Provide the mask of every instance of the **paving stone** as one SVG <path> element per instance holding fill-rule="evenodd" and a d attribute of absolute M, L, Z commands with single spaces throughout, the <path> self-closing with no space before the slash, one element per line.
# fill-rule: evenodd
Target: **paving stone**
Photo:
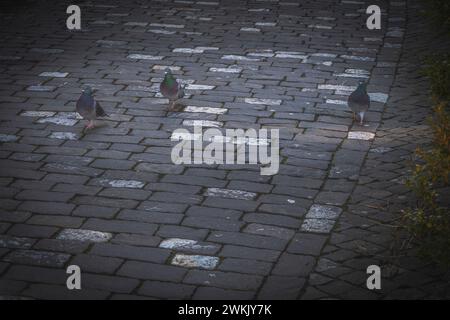
<path fill-rule="evenodd" d="M 221 243 L 228 244 L 241 245 L 251 247 L 261 248 L 266 249 L 271 249 L 278 250 L 283 249 L 286 241 L 281 239 L 270 237 L 263 236 L 259 235 L 253 235 L 234 232 L 228 232 L 216 231 L 209 234 L 208 241 Z"/>
<path fill-rule="evenodd" d="M 47 266 L 62 267 L 67 261 L 70 257 L 70 255 L 66 254 L 50 252 L 33 250 L 17 250 L 12 252 L 3 258 L 3 261 L 14 263 L 25 264 L 29 264 L 41 266 Z"/>
<path fill-rule="evenodd" d="M 128 277 L 146 280 L 167 281 L 176 282 L 180 282 L 183 278 L 187 271 L 187 269 L 178 267 L 160 264 L 149 263 L 134 261 L 127 261 L 122 266 L 116 274 L 122 275 Z"/>
<path fill-rule="evenodd" d="M 0 235 L 0 247 L 5 248 L 13 248 L 28 249 L 32 247 L 36 240 L 28 238 L 16 237 L 5 235 Z"/>
<path fill-rule="evenodd" d="M 66 286 L 57 285 L 33 284 L 23 292 L 24 295 L 38 299 L 53 300 L 103 300 L 110 294 L 106 291 L 95 290 L 91 289 L 81 290 L 75 290 L 69 291 Z"/>
<path fill-rule="evenodd" d="M 296 255 L 285 253 L 280 256 L 280 258 L 272 271 L 272 274 L 284 276 L 307 277 L 312 270 L 315 264 L 315 259 L 310 256 Z"/>
<path fill-rule="evenodd" d="M 320 233 L 329 233 L 332 229 L 335 223 L 333 220 L 321 219 L 305 219 L 301 227 L 301 231 Z"/>
<path fill-rule="evenodd" d="M 296 299 L 303 287 L 305 283 L 305 279 L 301 278 L 292 277 L 276 276 L 270 276 L 266 281 L 264 285 L 258 295 L 257 299 L 268 300 L 273 300 Z"/>
<path fill-rule="evenodd" d="M 288 252 L 297 254 L 318 255 L 321 251 L 324 245 L 326 240 L 326 236 L 302 233 L 297 233 L 292 240 L 287 249 Z"/>
<path fill-rule="evenodd" d="M 155 281 L 145 281 L 139 289 L 139 294 L 160 298 L 171 299 L 187 299 L 191 297 L 195 289 L 195 286 L 186 285 L 167 282 Z"/>
<path fill-rule="evenodd" d="M 200 242 L 200 243 L 196 240 L 184 239 L 174 238 L 170 238 L 162 241 L 159 245 L 160 248 L 164 248 L 179 251 L 185 251 L 200 252 L 206 254 L 215 254 L 219 250 L 219 246 L 213 244 Z"/>
<path fill-rule="evenodd" d="M 79 266 L 83 273 L 87 272 L 107 274 L 113 274 L 119 267 L 123 263 L 122 259 L 108 257 L 104 257 L 88 254 L 81 254 L 76 256 L 71 260 L 71 264 Z M 109 279 L 113 282 L 116 281 L 113 279 Z"/>
<path fill-rule="evenodd" d="M 211 256 L 195 255 L 177 254 L 171 259 L 171 264 L 173 265 L 190 268 L 195 268 L 206 269 L 210 270 L 215 268 L 219 261 L 219 258 Z"/>
<path fill-rule="evenodd" d="M 37 249 L 47 251 L 54 251 L 67 253 L 72 254 L 78 254 L 85 251 L 88 247 L 90 243 L 88 242 L 83 242 L 75 240 L 48 239 L 43 239 L 35 244 L 34 249 Z"/>
<path fill-rule="evenodd" d="M 106 242 L 110 240 L 112 236 L 111 233 L 84 229 L 63 229 L 59 234 L 56 239 L 67 240 L 83 241 L 96 242 Z"/>
<path fill-rule="evenodd" d="M 98 230 L 106 232 L 117 232 L 134 233 L 148 235 L 153 235 L 157 229 L 157 225 L 147 223 L 139 222 L 128 221 L 116 220 L 111 220 L 91 218 L 84 223 L 82 227 L 89 230 Z"/>
<path fill-rule="evenodd" d="M 194 284 L 198 285 L 219 287 L 227 289 L 248 290 L 254 290 L 259 287 L 262 281 L 262 277 L 258 276 L 250 275 L 243 275 L 238 273 L 224 272 L 215 271 L 199 270 L 190 270 L 185 277 L 183 282 L 189 284 Z"/>
<path fill-rule="evenodd" d="M 340 214 L 342 211 L 342 209 L 338 207 L 329 206 L 325 206 L 316 204 L 314 204 L 307 213 L 306 218 L 325 219 L 329 219 L 333 220 L 337 218 Z"/>
<path fill-rule="evenodd" d="M 151 262 L 164 263 L 169 256 L 169 251 L 164 249 L 144 247 L 139 247 L 127 245 L 122 245 L 102 243 L 95 244 L 90 253 L 99 255 L 103 256 L 137 260 Z"/>
<path fill-rule="evenodd" d="M 243 232 L 245 232 L 260 235 L 262 235 L 288 240 L 292 238 L 295 232 L 292 230 L 287 229 L 273 226 L 265 225 L 254 223 L 247 225 Z"/>
<path fill-rule="evenodd" d="M 230 271 L 234 272 L 261 275 L 268 275 L 272 267 L 272 264 L 267 262 L 253 260 L 243 259 L 227 258 L 223 260 L 218 269 L 222 271 Z"/>

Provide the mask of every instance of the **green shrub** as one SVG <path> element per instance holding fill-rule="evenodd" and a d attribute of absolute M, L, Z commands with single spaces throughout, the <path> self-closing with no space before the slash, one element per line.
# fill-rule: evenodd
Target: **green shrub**
<path fill-rule="evenodd" d="M 421 255 L 430 260 L 446 266 L 450 266 L 450 208 L 444 203 L 439 202 L 443 193 L 448 192 L 450 169 L 450 114 L 449 110 L 450 86 L 450 65 L 448 55 L 441 58 L 435 56 L 427 60 L 427 66 L 424 71 L 429 78 L 434 103 L 433 114 L 429 121 L 433 136 L 431 145 L 429 149 L 417 148 L 415 155 L 417 159 L 412 175 L 407 183 L 418 199 L 416 206 L 405 211 L 406 228 L 417 241 Z M 444 193 L 445 198 L 450 196 Z"/>
<path fill-rule="evenodd" d="M 446 0 L 425 0 L 425 13 L 430 19 L 434 27 L 438 30 L 445 32 L 450 32 L 450 1 Z"/>

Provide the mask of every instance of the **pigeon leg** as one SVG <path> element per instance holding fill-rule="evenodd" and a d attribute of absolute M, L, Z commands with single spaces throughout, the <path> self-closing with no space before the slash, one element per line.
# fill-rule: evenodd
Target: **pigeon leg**
<path fill-rule="evenodd" d="M 173 111 L 175 103 L 175 100 L 171 101 L 170 100 L 169 111 Z"/>
<path fill-rule="evenodd" d="M 88 125 L 87 123 L 86 129 L 93 129 L 95 126 L 95 124 L 94 120 L 89 120 Z"/>

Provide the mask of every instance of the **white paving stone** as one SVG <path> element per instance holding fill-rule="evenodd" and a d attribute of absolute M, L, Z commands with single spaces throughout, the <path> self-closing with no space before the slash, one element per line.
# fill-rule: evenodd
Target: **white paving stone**
<path fill-rule="evenodd" d="M 186 32 L 181 32 L 182 34 L 191 35 L 202 35 L 202 34 L 201 32 L 197 32 L 185 31 Z"/>
<path fill-rule="evenodd" d="M 274 55 L 274 53 L 268 52 L 254 52 L 246 54 L 249 56 L 262 57 L 273 57 Z"/>
<path fill-rule="evenodd" d="M 319 90 L 334 90 L 349 91 L 353 91 L 357 88 L 354 86 L 337 85 L 325 84 L 321 84 L 317 86 Z"/>
<path fill-rule="evenodd" d="M 56 89 L 56 87 L 55 86 L 37 85 L 34 85 L 27 87 L 28 92 L 29 91 L 46 92 L 50 92 Z"/>
<path fill-rule="evenodd" d="M 138 54 L 131 54 L 126 57 L 132 59 L 149 60 L 161 60 L 165 57 L 161 56 L 150 55 Z"/>
<path fill-rule="evenodd" d="M 196 250 L 215 249 L 216 247 L 217 246 L 211 245 L 204 245 L 198 244 L 198 241 L 194 240 L 187 239 L 173 238 L 163 240 L 158 247 L 163 248 L 177 250 Z"/>
<path fill-rule="evenodd" d="M 277 25 L 277 23 L 273 22 L 257 22 L 256 21 L 255 26 L 269 27 L 273 27 Z"/>
<path fill-rule="evenodd" d="M 200 268 L 210 270 L 214 269 L 217 265 L 219 261 L 218 257 L 198 255 L 194 255 L 176 254 L 172 260 L 170 264 L 190 268 Z"/>
<path fill-rule="evenodd" d="M 162 241 L 159 246 L 160 248 L 173 249 L 179 249 L 190 248 L 194 245 L 198 243 L 199 242 L 195 240 L 185 239 L 175 238 L 171 238 Z"/>
<path fill-rule="evenodd" d="M 152 68 L 152 69 L 157 70 L 166 70 L 164 69 L 168 68 L 172 71 L 180 71 L 181 69 L 181 67 L 177 66 L 172 66 L 158 65 L 154 65 Z"/>
<path fill-rule="evenodd" d="M 20 116 L 33 117 L 51 117 L 55 115 L 55 112 L 47 111 L 25 111 L 21 113 Z"/>
<path fill-rule="evenodd" d="M 58 125 L 68 126 L 72 126 L 76 124 L 77 122 L 77 120 L 76 119 L 72 119 L 61 117 L 45 117 L 47 118 L 42 118 L 36 121 L 39 123 L 52 123 Z"/>
<path fill-rule="evenodd" d="M 228 189 L 216 188 L 208 188 L 206 192 L 205 191 L 205 196 L 228 198 L 246 200 L 253 200 L 257 195 L 256 193 L 239 190 Z"/>
<path fill-rule="evenodd" d="M 105 242 L 109 241 L 112 237 L 111 233 L 97 231 L 82 229 L 63 229 L 57 237 L 57 239 L 64 240 L 86 241 L 93 242 Z"/>
<path fill-rule="evenodd" d="M 328 53 L 314 53 L 312 54 L 311 55 L 311 56 L 316 57 L 333 58 L 337 57 L 337 55 L 336 54 Z"/>
<path fill-rule="evenodd" d="M 261 59 L 254 58 L 250 58 L 245 56 L 235 55 L 225 55 L 221 57 L 221 59 L 228 60 L 248 61 L 258 61 Z"/>
<path fill-rule="evenodd" d="M 335 221 L 326 219 L 305 219 L 301 227 L 302 231 L 318 233 L 329 233 L 332 229 L 334 225 Z"/>
<path fill-rule="evenodd" d="M 306 216 L 306 218 L 324 219 L 328 219 L 335 220 L 341 214 L 342 210 L 341 208 L 333 206 L 329 206 L 323 205 L 316 204 L 312 205 L 308 212 Z"/>
<path fill-rule="evenodd" d="M 308 25 L 309 28 L 323 29 L 328 30 L 332 29 L 332 26 L 322 25 Z"/>
<path fill-rule="evenodd" d="M 60 112 L 56 115 L 59 117 L 70 119 L 74 119 L 81 120 L 84 118 L 77 112 Z"/>
<path fill-rule="evenodd" d="M 362 56 L 345 55 L 341 55 L 341 58 L 349 60 L 362 61 L 371 61 L 369 62 L 375 61 L 375 58 Z"/>
<path fill-rule="evenodd" d="M 198 46 L 194 48 L 205 51 L 216 51 L 220 49 L 218 47 L 204 46 Z"/>
<path fill-rule="evenodd" d="M 19 138 L 18 136 L 14 135 L 4 134 L 0 134 L 0 142 L 13 142 L 18 140 Z"/>
<path fill-rule="evenodd" d="M 165 30 L 157 29 L 148 29 L 147 32 L 149 32 L 157 34 L 162 34 L 171 35 L 177 33 L 174 31 Z"/>
<path fill-rule="evenodd" d="M 226 113 L 228 109 L 224 108 L 203 107 L 192 106 L 188 106 L 183 110 L 186 112 L 192 112 L 197 113 L 195 112 L 203 113 L 218 114 L 222 114 Z"/>
<path fill-rule="evenodd" d="M 201 134 L 197 134 L 181 132 L 173 132 L 171 135 L 171 141 L 188 140 L 199 140 L 203 137 L 202 136 Z"/>
<path fill-rule="evenodd" d="M 50 138 L 54 139 L 67 140 L 78 140 L 78 136 L 75 133 L 71 132 L 52 132 L 49 137 Z"/>
<path fill-rule="evenodd" d="M 128 26 L 135 26 L 144 27 L 148 25 L 148 23 L 146 22 L 128 22 L 123 25 Z"/>
<path fill-rule="evenodd" d="M 348 134 L 348 139 L 363 140 L 372 140 L 375 136 L 375 134 L 370 132 L 354 131 L 350 131 Z"/>
<path fill-rule="evenodd" d="M 232 73 L 238 73 L 242 72 L 242 68 L 234 68 L 230 67 L 226 68 L 220 68 L 212 67 L 208 70 L 211 72 L 215 72 Z"/>
<path fill-rule="evenodd" d="M 212 127 L 222 127 L 223 125 L 223 123 L 222 122 L 207 120 L 193 120 L 187 119 L 183 121 L 183 125 L 186 126 L 193 126 Z"/>
<path fill-rule="evenodd" d="M 244 101 L 245 103 L 257 105 L 280 105 L 282 102 L 282 100 L 276 99 L 271 99 L 253 98 L 245 98 Z"/>
<path fill-rule="evenodd" d="M 296 54 L 282 53 L 278 53 L 274 56 L 277 58 L 295 59 L 303 59 L 301 60 L 307 59 L 307 56 L 305 55 Z"/>
<path fill-rule="evenodd" d="M 370 72 L 366 70 L 360 69 L 345 69 L 344 73 L 336 74 L 336 76 L 341 77 L 347 77 L 364 78 L 368 78 L 370 74 Z"/>
<path fill-rule="evenodd" d="M 100 183 L 102 183 L 111 187 L 116 188 L 132 188 L 137 189 L 141 188 L 146 184 L 142 182 L 134 180 L 113 180 L 103 179 L 105 180 L 100 180 Z"/>
<path fill-rule="evenodd" d="M 204 50 L 196 48 L 176 48 L 172 50 L 172 52 L 177 53 L 185 53 L 189 54 L 194 53 L 203 53 L 204 51 Z"/>
<path fill-rule="evenodd" d="M 242 27 L 241 26 L 240 31 L 249 32 L 259 32 L 262 31 L 258 28 L 248 27 Z"/>
<path fill-rule="evenodd" d="M 329 104 L 343 105 L 347 105 L 347 101 L 342 100 L 326 99 L 326 103 Z"/>
<path fill-rule="evenodd" d="M 211 90 L 215 88 L 215 86 L 209 85 L 193 84 L 189 84 L 184 88 L 187 90 Z"/>
<path fill-rule="evenodd" d="M 66 72 L 43 72 L 38 76 L 46 77 L 63 78 L 67 76 L 69 74 Z"/>
<path fill-rule="evenodd" d="M 232 143 L 237 144 L 243 144 L 259 146 L 265 146 L 270 144 L 270 140 L 266 139 L 255 138 L 247 137 L 236 137 L 232 142 Z"/>
<path fill-rule="evenodd" d="M 383 103 L 386 103 L 387 101 L 389 96 L 387 94 L 383 93 L 375 92 L 377 93 L 369 93 L 369 94 L 371 101 Z"/>
<path fill-rule="evenodd" d="M 150 26 L 152 27 L 156 27 L 171 28 L 175 28 L 180 29 L 185 27 L 184 25 L 176 24 L 171 24 L 155 23 L 151 23 Z"/>

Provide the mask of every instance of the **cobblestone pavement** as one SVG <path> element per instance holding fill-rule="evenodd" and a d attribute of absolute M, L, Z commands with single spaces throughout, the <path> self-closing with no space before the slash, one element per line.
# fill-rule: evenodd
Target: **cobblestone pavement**
<path fill-rule="evenodd" d="M 1 187 L 0 236 L 0 294 L 5 298 L 58 298 L 121 299 L 125 298 L 220 299 L 309 299 L 450 298 L 449 274 L 414 257 L 414 250 L 395 250 L 395 222 L 411 198 L 403 183 L 415 145 L 427 142 L 428 130 L 424 120 L 430 110 L 425 81 L 418 73 L 418 52 L 426 51 L 433 40 L 418 14 L 415 1 L 378 1 L 383 12 L 382 31 L 365 28 L 367 1 L 335 1 L 176 1 L 169 1 L 98 1 L 81 3 L 82 31 L 70 32 L 65 28 L 66 4 L 2 8 L 0 30 L 3 43 L 0 53 L 0 183 Z M 260 176 L 258 165 L 173 165 L 170 159 L 172 130 L 191 127 L 194 119 L 208 126 L 224 128 L 280 128 L 281 170 L 274 176 Z M 84 123 L 73 112 L 83 84 L 96 88 L 95 96 L 111 116 L 98 128 L 83 135 Z M 167 113 L 167 102 L 157 92 L 166 65 L 187 85 L 184 111 Z M 346 103 L 346 98 L 360 79 L 367 79 L 372 102 L 366 126 L 354 125 Z M 369 291 L 366 287 L 366 268 L 373 263 L 382 266 L 382 290 Z M 66 289 L 66 266 L 76 264 L 82 269 L 82 291 Z"/>

